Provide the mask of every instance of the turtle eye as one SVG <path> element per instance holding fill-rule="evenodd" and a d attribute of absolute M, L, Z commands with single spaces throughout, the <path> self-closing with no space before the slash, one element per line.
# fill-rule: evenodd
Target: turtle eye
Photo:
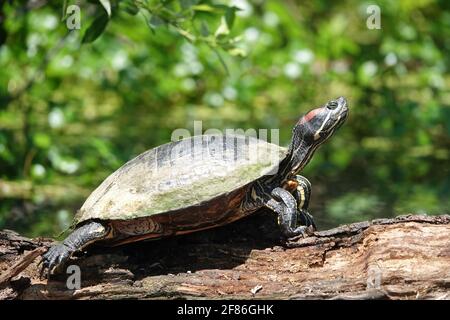
<path fill-rule="evenodd" d="M 338 107 L 338 103 L 335 101 L 331 101 L 327 103 L 327 108 L 332 110 Z"/>

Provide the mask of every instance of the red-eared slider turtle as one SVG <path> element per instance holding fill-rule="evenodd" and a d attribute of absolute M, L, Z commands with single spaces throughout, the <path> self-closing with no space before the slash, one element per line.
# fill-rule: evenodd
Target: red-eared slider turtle
<path fill-rule="evenodd" d="M 307 211 L 311 190 L 309 181 L 298 174 L 310 160 L 315 150 L 332 135 L 347 117 L 348 111 L 346 99 L 341 97 L 313 110 L 299 119 L 293 129 L 292 140 L 288 149 L 254 138 L 235 135 L 203 135 L 169 143 L 147 151 L 128 162 L 108 177 L 87 199 L 75 217 L 75 230 L 61 243 L 53 246 L 43 256 L 43 266 L 50 271 L 70 257 L 72 253 L 98 241 L 111 246 L 139 240 L 183 234 L 223 225 L 244 217 L 263 207 L 269 208 L 277 214 L 282 233 L 287 237 L 303 235 L 309 226 L 315 227 L 312 217 Z"/>

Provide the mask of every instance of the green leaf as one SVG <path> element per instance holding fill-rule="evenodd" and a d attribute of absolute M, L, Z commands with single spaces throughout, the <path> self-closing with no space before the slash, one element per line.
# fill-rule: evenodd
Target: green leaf
<path fill-rule="evenodd" d="M 154 14 L 150 17 L 149 22 L 149 26 L 153 29 L 155 29 L 161 26 L 166 24 L 166 23 L 162 18 L 157 15 Z"/>
<path fill-rule="evenodd" d="M 235 18 L 236 8 L 237 7 L 228 7 L 225 14 L 225 19 L 229 29 L 231 30 L 233 26 Z"/>
<path fill-rule="evenodd" d="M 166 7 L 163 7 L 158 13 L 159 16 L 166 21 L 172 22 L 172 21 L 176 20 L 180 17 L 177 12 L 174 11 Z"/>
<path fill-rule="evenodd" d="M 210 31 L 208 25 L 203 21 L 202 20 L 200 28 L 200 32 L 202 36 L 206 37 L 210 35 Z"/>
<path fill-rule="evenodd" d="M 108 23 L 109 19 L 107 15 L 106 14 L 102 14 L 96 18 L 88 28 L 85 33 L 82 40 L 82 43 L 90 43 L 94 41 L 102 34 L 106 27 Z"/>
<path fill-rule="evenodd" d="M 67 9 L 68 5 L 67 0 L 64 0 L 63 4 L 62 13 L 62 17 L 61 21 L 65 21 L 67 17 Z"/>
<path fill-rule="evenodd" d="M 244 49 L 235 47 L 235 48 L 228 49 L 227 51 L 230 55 L 235 56 L 246 57 L 247 55 L 247 53 Z"/>
<path fill-rule="evenodd" d="M 45 149 L 49 148 L 51 144 L 51 140 L 49 136 L 47 134 L 43 133 L 35 133 L 33 137 L 33 141 L 34 145 L 40 148 Z"/>
<path fill-rule="evenodd" d="M 214 48 L 211 49 L 214 51 L 218 58 L 225 71 L 228 77 L 229 75 L 230 77 L 230 73 L 226 63 L 218 50 Z"/>
<path fill-rule="evenodd" d="M 216 11 L 214 7 L 206 4 L 202 4 L 198 5 L 192 6 L 192 9 L 196 11 L 210 12 L 214 12 Z"/>
<path fill-rule="evenodd" d="M 121 1 L 119 5 L 122 6 L 124 11 L 131 15 L 136 15 L 139 11 L 139 7 L 131 0 L 127 0 L 125 1 Z"/>
<path fill-rule="evenodd" d="M 175 30 L 181 35 L 191 42 L 195 42 L 196 41 L 196 37 L 187 31 L 176 26 L 174 26 L 172 25 Z"/>
<path fill-rule="evenodd" d="M 215 33 L 215 37 L 225 36 L 229 34 L 230 31 L 227 23 L 224 17 L 222 17 L 221 22 L 218 28 Z"/>
<path fill-rule="evenodd" d="M 109 17 L 111 16 L 111 5 L 109 0 L 99 0 L 99 1 L 104 8 Z"/>
<path fill-rule="evenodd" d="M 182 9 L 188 9 L 194 5 L 195 5 L 200 1 L 198 0 L 180 0 L 180 4 Z"/>

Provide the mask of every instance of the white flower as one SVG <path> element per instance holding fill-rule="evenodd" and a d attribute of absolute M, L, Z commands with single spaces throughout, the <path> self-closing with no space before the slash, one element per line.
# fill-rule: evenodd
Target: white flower
<path fill-rule="evenodd" d="M 212 106 L 217 107 L 219 107 L 223 105 L 224 101 L 224 99 L 221 94 L 214 92 L 212 93 L 208 93 L 205 97 L 206 102 Z"/>
<path fill-rule="evenodd" d="M 63 126 L 64 122 L 64 115 L 62 111 L 58 108 L 55 108 L 50 112 L 48 116 L 48 120 L 50 127 L 55 128 L 59 128 Z"/>
<path fill-rule="evenodd" d="M 362 70 L 365 76 L 370 77 L 374 76 L 376 73 L 378 69 L 378 68 L 377 64 L 373 61 L 366 61 L 362 66 Z"/>
<path fill-rule="evenodd" d="M 279 21 L 279 19 L 278 15 L 273 12 L 268 11 L 268 12 L 265 13 L 263 17 L 263 20 L 266 25 L 270 27 L 274 27 L 278 25 Z"/>
<path fill-rule="evenodd" d="M 384 60 L 384 61 L 388 66 L 392 66 L 396 64 L 397 64 L 398 60 L 396 54 L 392 52 L 391 52 L 387 54 Z"/>
<path fill-rule="evenodd" d="M 46 15 L 44 19 L 42 20 L 42 24 L 46 30 L 47 29 L 50 30 L 55 29 L 58 23 L 58 19 L 53 15 Z"/>
<path fill-rule="evenodd" d="M 176 64 L 173 71 L 176 76 L 179 77 L 183 77 L 189 74 L 189 66 L 184 63 L 179 63 L 177 64 Z"/>
<path fill-rule="evenodd" d="M 204 69 L 203 65 L 199 62 L 197 61 L 192 61 L 189 65 L 190 72 L 195 75 L 202 73 Z"/>
<path fill-rule="evenodd" d="M 73 57 L 70 55 L 65 55 L 65 56 L 61 58 L 58 62 L 58 63 L 61 68 L 68 68 L 72 66 L 73 62 Z"/>
<path fill-rule="evenodd" d="M 79 167 L 79 163 L 77 161 L 73 161 L 63 160 L 59 163 L 58 168 L 59 170 L 63 172 L 68 174 L 72 174 L 76 172 L 77 171 Z"/>
<path fill-rule="evenodd" d="M 301 64 L 310 64 L 314 59 L 314 55 L 312 51 L 308 49 L 304 49 L 300 50 L 297 50 L 294 54 L 294 60 Z"/>
<path fill-rule="evenodd" d="M 39 178 L 44 176 L 46 171 L 45 167 L 43 165 L 39 164 L 34 164 L 32 167 L 32 175 Z"/>
<path fill-rule="evenodd" d="M 42 43 L 42 38 L 39 34 L 35 33 L 33 33 L 29 35 L 26 40 L 27 48 L 27 55 L 28 57 L 32 57 L 36 55 L 37 51 L 37 47 Z"/>
<path fill-rule="evenodd" d="M 288 78 L 295 79 L 299 77 L 301 75 L 302 71 L 301 66 L 298 64 L 294 62 L 288 62 L 284 67 L 284 73 Z"/>
<path fill-rule="evenodd" d="M 246 41 L 251 43 L 255 42 L 259 39 L 260 35 L 260 31 L 258 29 L 254 27 L 249 27 L 251 28 L 247 28 L 244 32 L 244 36 Z"/>
<path fill-rule="evenodd" d="M 124 69 L 127 66 L 128 62 L 128 58 L 127 54 L 123 51 L 118 51 L 113 57 L 111 63 L 112 63 L 112 67 L 116 70 L 120 70 Z"/>
<path fill-rule="evenodd" d="M 228 86 L 224 88 L 222 93 L 225 98 L 229 100 L 235 100 L 237 96 L 237 90 L 234 88 L 230 86 Z"/>
<path fill-rule="evenodd" d="M 185 43 L 180 47 L 182 54 L 184 62 L 185 61 L 197 60 L 197 51 L 196 47 L 189 43 Z"/>

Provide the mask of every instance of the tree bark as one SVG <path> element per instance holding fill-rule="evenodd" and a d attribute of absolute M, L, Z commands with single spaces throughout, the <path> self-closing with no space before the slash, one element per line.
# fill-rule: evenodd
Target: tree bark
<path fill-rule="evenodd" d="M 0 231 L 0 299 L 159 299 L 176 298 L 199 299 L 209 298 L 218 299 L 450 299 L 450 215 L 434 216 L 410 215 L 389 219 L 381 219 L 344 225 L 330 230 L 316 232 L 308 238 L 292 239 L 288 241 L 281 240 L 273 217 L 264 212 L 230 225 L 195 234 L 132 244 L 114 248 L 96 246 L 67 263 L 79 265 L 81 272 L 81 288 L 70 290 L 66 284 L 69 275 L 62 271 L 49 279 L 39 279 L 39 257 L 54 240 L 48 239 L 28 239 L 8 230 Z"/>

